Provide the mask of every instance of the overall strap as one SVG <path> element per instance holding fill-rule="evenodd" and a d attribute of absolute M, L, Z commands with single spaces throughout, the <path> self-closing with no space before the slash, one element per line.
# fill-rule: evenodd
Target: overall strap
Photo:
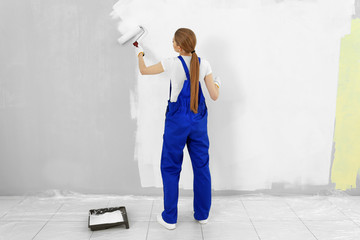
<path fill-rule="evenodd" d="M 184 60 L 181 56 L 180 54 L 178 57 L 181 61 L 186 74 L 188 80 L 190 80 L 190 76 L 189 71 Z M 171 89 L 172 89 L 171 85 L 171 81 L 170 80 L 170 84 L 169 97 L 169 101 L 171 98 Z M 201 63 L 201 59 L 202 58 L 198 57 L 199 61 L 199 65 Z"/>
<path fill-rule="evenodd" d="M 186 74 L 187 80 L 190 80 L 190 76 L 189 71 L 185 62 L 181 55 L 178 56 L 178 57 L 181 61 Z M 199 65 L 201 61 L 200 57 L 199 56 L 198 60 L 199 58 Z"/>

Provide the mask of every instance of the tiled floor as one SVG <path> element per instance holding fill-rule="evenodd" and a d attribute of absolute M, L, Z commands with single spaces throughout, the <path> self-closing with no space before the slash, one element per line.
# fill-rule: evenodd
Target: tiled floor
<path fill-rule="evenodd" d="M 77 195 L 46 197 L 37 196 L 15 197 L 0 197 L 0 240 L 8 240 L 17 239 L 21 240 L 32 239 L 38 240 L 42 239 L 51 240 L 59 239 L 70 240 L 100 239 L 163 240 L 174 240 L 178 239 L 185 240 L 231 240 L 236 239 L 253 240 L 330 240 L 334 239 L 355 240 L 360 240 L 360 197 L 344 195 L 328 196 L 273 196 L 261 194 L 220 197 L 213 197 L 211 213 L 208 224 L 202 226 L 194 220 L 192 214 L 192 197 L 181 197 L 179 201 L 179 214 L 177 228 L 171 231 L 165 229 L 156 222 L 156 214 L 161 212 L 163 203 L 160 197 L 111 196 L 93 195 Z M 130 224 L 130 228 L 118 227 L 97 231 L 91 231 L 87 225 L 89 209 L 109 207 L 125 206 L 127 210 Z"/>

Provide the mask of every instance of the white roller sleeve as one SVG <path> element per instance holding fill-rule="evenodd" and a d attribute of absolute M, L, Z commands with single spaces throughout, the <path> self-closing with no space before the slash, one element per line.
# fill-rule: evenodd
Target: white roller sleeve
<path fill-rule="evenodd" d="M 130 30 L 123 35 L 119 38 L 118 37 L 118 42 L 121 44 L 123 44 L 127 42 L 129 40 L 137 35 L 141 32 L 142 32 L 142 29 L 138 26 L 134 29 Z"/>

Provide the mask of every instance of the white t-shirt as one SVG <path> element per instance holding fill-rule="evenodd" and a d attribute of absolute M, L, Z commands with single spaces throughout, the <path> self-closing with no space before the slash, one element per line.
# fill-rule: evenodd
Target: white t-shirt
<path fill-rule="evenodd" d="M 187 79 L 185 71 L 183 67 L 182 63 L 178 57 L 174 57 L 170 58 L 162 59 L 161 63 L 165 72 L 167 72 L 170 74 L 171 86 L 172 90 L 171 91 L 171 97 L 170 102 L 176 102 L 179 95 L 182 89 L 185 80 Z M 205 89 L 205 85 L 204 78 L 212 72 L 209 62 L 207 60 L 200 57 L 201 61 L 200 62 L 200 68 L 199 79 L 203 92 Z M 190 61 L 192 56 L 182 56 L 188 68 L 190 75 Z"/>

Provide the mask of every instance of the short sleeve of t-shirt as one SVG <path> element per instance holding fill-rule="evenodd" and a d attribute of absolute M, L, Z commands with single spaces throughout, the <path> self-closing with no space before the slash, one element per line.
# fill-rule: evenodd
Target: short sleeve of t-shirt
<path fill-rule="evenodd" d="M 205 60 L 201 60 L 201 64 L 199 65 L 203 64 L 204 70 L 204 76 L 206 76 L 212 73 L 212 70 L 210 64 L 207 60 L 203 59 Z"/>
<path fill-rule="evenodd" d="M 171 72 L 172 66 L 174 62 L 175 58 L 168 58 L 161 60 L 161 63 L 165 72 Z"/>

